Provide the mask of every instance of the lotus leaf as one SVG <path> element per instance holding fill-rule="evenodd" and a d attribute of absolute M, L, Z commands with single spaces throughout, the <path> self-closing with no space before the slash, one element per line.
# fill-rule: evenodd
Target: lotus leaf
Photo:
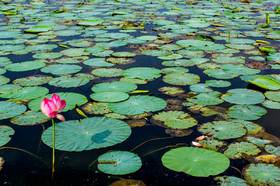
<path fill-rule="evenodd" d="M 220 93 L 216 91 L 211 91 L 213 92 L 205 93 L 201 93 L 197 95 L 192 98 L 187 98 L 187 100 L 193 103 L 203 105 L 217 105 L 223 103 L 223 100 L 218 98 L 220 95 Z"/>
<path fill-rule="evenodd" d="M 128 52 L 115 52 L 111 54 L 113 57 L 121 57 L 119 58 L 128 57 L 135 57 L 136 55 L 136 54 Z"/>
<path fill-rule="evenodd" d="M 162 87 L 158 90 L 161 92 L 166 95 L 175 96 L 179 95 L 185 92 L 182 88 L 176 87 Z"/>
<path fill-rule="evenodd" d="M 33 52 L 34 51 L 51 51 L 59 46 L 55 45 L 56 44 L 41 44 L 39 45 L 35 45 L 27 46 L 25 49 L 25 50 Z"/>
<path fill-rule="evenodd" d="M 269 154 L 275 155 L 279 157 L 280 157 L 280 147 L 278 146 L 279 147 L 275 147 L 271 145 L 266 145 L 265 148 L 266 152 L 271 153 Z"/>
<path fill-rule="evenodd" d="M 11 137 L 9 137 L 15 133 L 15 131 L 10 126 L 2 125 L 0 127 L 0 147 L 3 146 L 8 143 L 11 139 Z"/>
<path fill-rule="evenodd" d="M 94 26 L 99 25 L 103 23 L 103 21 L 101 20 L 95 19 L 97 20 L 90 20 L 78 22 L 77 25 L 84 26 Z"/>
<path fill-rule="evenodd" d="M 111 57 L 113 58 L 107 58 L 107 62 L 115 64 L 129 64 L 134 62 L 134 60 L 130 58 L 115 58 Z"/>
<path fill-rule="evenodd" d="M 222 65 L 221 68 L 222 69 L 227 72 L 232 74 L 243 75 L 250 75 L 259 73 L 261 71 L 258 69 L 254 69 L 246 67 L 243 65 L 238 65 L 228 64 L 224 64 L 226 65 Z"/>
<path fill-rule="evenodd" d="M 233 186 L 235 185 L 238 186 L 248 186 L 248 185 L 245 180 L 232 176 L 225 176 L 221 177 L 217 177 L 216 176 L 215 181 L 219 181 L 219 185 L 224 186 L 231 186 L 229 185 Z"/>
<path fill-rule="evenodd" d="M 187 113 L 185 113 L 182 111 L 170 111 L 166 112 L 161 112 L 153 116 L 152 118 L 155 124 L 164 125 L 162 126 L 168 127 L 174 129 L 185 129 L 190 128 L 196 125 L 197 125 L 197 121 L 193 118 Z"/>
<path fill-rule="evenodd" d="M 216 175 L 221 173 L 225 171 L 229 166 L 230 162 L 228 158 L 223 154 L 210 150 L 193 147 L 181 147 L 179 148 L 173 149 L 165 153 L 162 158 L 162 162 L 164 166 L 174 171 L 183 172 L 192 176 L 201 177 L 207 177 L 211 175 Z"/>
<path fill-rule="evenodd" d="M 0 85 L 2 85 L 7 84 L 10 80 L 10 79 L 4 76 L 1 76 L 0 74 Z"/>
<path fill-rule="evenodd" d="M 72 110 L 76 105 L 79 106 L 84 104 L 87 103 L 88 100 L 87 99 L 85 96 L 77 93 L 67 92 L 58 92 L 57 95 L 59 95 L 61 100 L 65 100 L 67 104 L 66 105 L 62 112 L 65 112 L 69 110 Z M 51 99 L 52 95 L 53 94 L 49 94 L 43 97 L 39 98 L 38 98 L 29 102 L 28 107 L 32 110 L 36 111 L 40 111 L 41 110 L 40 105 L 44 97 Z"/>
<path fill-rule="evenodd" d="M 217 63 L 236 63 L 234 64 L 241 63 L 245 63 L 245 58 L 241 56 L 239 57 L 234 57 L 226 56 L 222 55 L 212 59 L 212 61 L 216 62 Z M 233 72 L 230 71 L 229 73 L 236 74 L 236 72 L 240 74 L 239 69 L 244 71 L 244 70 L 245 69 L 247 68 L 245 67 L 244 66 L 240 65 L 236 66 L 232 64 L 226 64 L 231 66 L 225 66 L 226 69 L 231 69 L 229 68 L 231 67 L 235 68 L 232 70 Z M 250 69 L 252 70 L 254 71 L 254 69 Z M 243 67 L 245 68 L 243 68 L 241 67 Z M 224 70 L 226 71 L 228 70 Z M 254 74 L 256 73 L 254 73 L 252 73 Z M 245 71 L 246 72 L 246 70 Z"/>
<path fill-rule="evenodd" d="M 128 69 L 123 72 L 124 77 L 129 78 L 138 78 L 144 80 L 150 80 L 155 79 L 161 76 L 161 70 L 155 68 L 143 67 L 136 67 Z"/>
<path fill-rule="evenodd" d="M 280 102 L 280 92 L 272 91 L 267 91 L 266 93 L 265 91 L 265 95 L 269 100 L 273 101 Z"/>
<path fill-rule="evenodd" d="M 205 123 L 198 128 L 198 130 L 204 134 L 212 134 L 213 136 L 214 137 L 220 139 L 230 139 L 237 138 L 241 137 L 245 135 L 247 131 L 241 123 L 234 122 L 228 121 L 215 121 L 211 122 Z"/>
<path fill-rule="evenodd" d="M 267 55 L 267 60 L 278 61 L 280 61 L 280 53 L 276 53 L 272 54 L 271 53 L 268 57 Z"/>
<path fill-rule="evenodd" d="M 7 94 L 18 91 L 19 90 L 22 88 L 21 86 L 12 84 L 8 84 L 0 86 L 0 94 Z"/>
<path fill-rule="evenodd" d="M 94 114 L 98 115 L 99 114 L 105 114 L 111 112 L 111 110 L 109 108 L 108 103 L 103 103 L 91 102 L 93 103 L 89 103 L 84 106 L 83 105 L 83 110 L 86 110 L 84 111 L 90 114 Z M 117 119 L 116 117 L 115 119 Z"/>
<path fill-rule="evenodd" d="M 78 76 L 73 77 L 69 75 L 65 75 L 67 76 L 56 77 L 58 78 L 53 78 L 53 79 L 49 81 L 49 85 L 50 85 L 58 87 L 68 88 L 73 87 L 77 87 L 85 85 L 89 82 L 89 78 L 85 77 L 76 77 Z"/>
<path fill-rule="evenodd" d="M 83 62 L 85 65 L 99 67 L 107 67 L 114 66 L 114 64 L 106 62 L 105 63 L 105 59 L 103 58 L 92 58 L 94 59 L 89 59 Z"/>
<path fill-rule="evenodd" d="M 228 109 L 228 115 L 234 118 L 242 120 L 256 120 L 258 119 L 267 113 L 267 111 L 263 108 L 258 106 L 250 105 L 234 105 Z"/>
<path fill-rule="evenodd" d="M 14 84 L 22 86 L 36 86 L 48 83 L 52 78 L 53 77 L 47 76 L 30 76 L 28 77 L 15 79 L 13 82 Z"/>
<path fill-rule="evenodd" d="M 202 146 L 204 148 L 216 151 L 218 151 L 218 149 L 226 145 L 226 143 L 225 142 L 214 139 L 210 139 L 206 138 L 207 139 L 200 140 L 199 142 Z"/>
<path fill-rule="evenodd" d="M 58 31 L 54 32 L 55 35 L 62 36 L 71 36 L 80 35 L 80 32 L 73 30 L 60 30 L 62 31 Z"/>
<path fill-rule="evenodd" d="M 189 69 L 182 67 L 173 67 L 171 68 L 165 68 L 161 70 L 163 74 L 164 73 L 167 74 L 179 72 L 188 72 L 189 70 Z"/>
<path fill-rule="evenodd" d="M 123 71 L 122 69 L 114 68 L 110 68 L 104 69 L 106 68 L 99 68 L 101 69 L 96 69 L 91 72 L 94 75 L 101 77 L 116 77 L 121 76 L 123 75 Z"/>
<path fill-rule="evenodd" d="M 90 98 L 97 101 L 104 102 L 119 102 L 127 99 L 130 96 L 127 93 L 119 91 L 99 91 L 101 92 L 97 92 L 90 95 Z"/>
<path fill-rule="evenodd" d="M 279 102 L 275 102 L 270 100 L 267 100 L 263 102 L 262 105 L 268 108 L 273 109 L 280 109 L 280 103 Z"/>
<path fill-rule="evenodd" d="M 107 174 L 118 175 L 123 175 L 135 172 L 139 169 L 141 168 L 142 164 L 141 159 L 135 154 L 131 152 L 125 151 L 113 151 L 104 154 L 98 157 L 98 169 L 103 172 Z M 114 163 L 109 163 L 112 162 Z"/>
<path fill-rule="evenodd" d="M 71 74 L 79 72 L 81 69 L 82 71 L 82 67 L 78 65 L 59 64 L 54 64 L 56 65 L 50 65 L 45 67 L 40 70 L 45 73 L 50 73 L 56 75 L 60 75 Z"/>
<path fill-rule="evenodd" d="M 142 51 L 143 56 L 144 55 L 153 56 L 159 56 L 157 57 L 162 56 L 166 56 L 172 54 L 171 52 L 163 50 L 146 50 Z"/>
<path fill-rule="evenodd" d="M 107 91 L 118 91 L 129 92 L 137 89 L 137 85 L 132 83 L 119 81 L 115 81 L 115 82 L 102 83 L 96 84 L 92 87 L 92 91 L 96 92 Z"/>
<path fill-rule="evenodd" d="M 29 100 L 34 99 L 45 95 L 50 91 L 47 88 L 43 87 L 33 86 L 35 87 L 25 87 L 15 92 L 13 92 L 9 94 L 0 94 L 0 97 L 3 98 L 9 98 L 21 100 Z"/>
<path fill-rule="evenodd" d="M 215 87 L 226 87 L 231 86 L 231 82 L 222 80 L 206 80 L 206 82 L 205 82 L 208 86 Z"/>
<path fill-rule="evenodd" d="M 254 134 L 256 134 L 260 132 L 261 131 L 263 131 L 263 127 L 261 127 L 261 126 L 249 121 L 240 120 L 232 119 L 229 121 L 231 121 L 243 124 L 247 130 L 247 135 Z"/>
<path fill-rule="evenodd" d="M 25 105 L 21 105 L 15 102 L 5 101 L 0 101 L 0 118 L 1 120 L 14 117 L 15 116 L 19 115 L 25 112 L 26 111 L 26 107 Z"/>
<path fill-rule="evenodd" d="M 200 81 L 200 77 L 197 75 L 190 73 L 184 73 L 180 72 L 178 73 L 174 73 L 168 74 L 163 77 L 163 81 L 166 83 L 174 85 L 191 85 L 196 84 Z"/>
<path fill-rule="evenodd" d="M 18 125 L 31 125 L 40 124 L 45 122 L 49 120 L 50 118 L 45 115 L 41 112 L 31 111 L 33 110 L 29 111 L 28 111 L 11 119 L 11 122 Z"/>
<path fill-rule="evenodd" d="M 54 59 L 58 58 L 62 56 L 62 54 L 55 52 L 51 52 L 53 53 L 38 53 L 32 56 L 33 58 L 40 59 Z"/>
<path fill-rule="evenodd" d="M 227 149 L 224 153 L 226 156 L 232 159 L 240 159 L 244 157 L 245 156 L 253 156 L 259 154 L 261 151 L 257 146 L 251 143 L 245 142 L 237 142 L 229 145 Z"/>
<path fill-rule="evenodd" d="M 53 29 L 51 28 L 53 27 L 47 26 L 34 26 L 29 29 L 23 31 L 29 33 L 34 33 L 47 32 Z"/>
<path fill-rule="evenodd" d="M 259 185 L 266 185 L 275 186 L 279 185 L 280 179 L 280 168 L 272 164 L 266 164 L 261 163 L 257 164 L 250 164 L 244 171 L 244 176 L 247 183 L 254 186 Z"/>
<path fill-rule="evenodd" d="M 202 83 L 198 83 L 198 84 L 191 85 L 190 88 L 191 91 L 205 93 L 214 91 L 207 85 Z"/>
<path fill-rule="evenodd" d="M 156 40 L 157 38 L 157 36 L 147 35 L 143 36 L 136 37 L 136 39 L 141 40 L 147 41 Z"/>
<path fill-rule="evenodd" d="M 57 123 L 55 126 L 56 133 L 55 148 L 59 150 L 70 151 L 81 151 L 86 150 L 97 149 L 114 145 L 120 143 L 128 138 L 131 134 L 131 130 L 129 126 L 123 121 L 110 118 L 102 117 L 94 117 L 90 118 L 86 118 L 81 120 L 73 120 Z M 52 127 L 49 127 L 42 135 L 42 141 L 50 147 L 52 147 L 53 141 L 53 136 Z"/>
<path fill-rule="evenodd" d="M 221 98 L 228 102 L 236 104 L 256 104 L 261 103 L 265 100 L 265 96 L 260 92 L 253 90 L 245 89 L 241 89 L 242 88 L 238 89 L 233 89 L 229 90 L 226 94 L 222 95 Z"/>
<path fill-rule="evenodd" d="M 138 96 L 131 96 L 129 99 L 122 102 L 116 103 L 109 103 L 109 108 L 114 112 L 121 114 L 130 115 L 143 114 L 143 113 L 152 111 L 154 112 L 162 109 L 166 107 L 167 104 L 166 103 L 163 99 L 151 96 L 140 95 Z"/>
<path fill-rule="evenodd" d="M 61 54 L 72 57 L 80 56 L 84 55 L 88 55 L 90 53 L 86 53 L 85 50 L 86 49 L 80 48 L 71 48 L 69 49 L 68 49 L 60 51 Z"/>
<path fill-rule="evenodd" d="M 246 139 L 247 141 L 252 143 L 260 147 L 263 147 L 267 144 L 271 142 L 270 140 L 266 140 L 258 138 L 253 137 L 251 136 L 247 136 Z"/>
<path fill-rule="evenodd" d="M 231 79 L 237 76 L 236 74 L 232 74 L 227 72 L 222 69 L 217 69 L 213 68 L 215 69 L 207 69 L 203 72 L 206 74 L 211 77 L 213 77 L 219 79 Z"/>

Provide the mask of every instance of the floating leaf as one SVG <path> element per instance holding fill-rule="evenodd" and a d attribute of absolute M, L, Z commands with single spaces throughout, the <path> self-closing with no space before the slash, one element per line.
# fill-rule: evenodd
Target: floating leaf
<path fill-rule="evenodd" d="M 42 62 L 38 61 L 29 61 L 25 62 L 19 63 L 14 63 L 6 66 L 5 69 L 9 71 L 18 72 L 20 72 L 32 70 L 39 69 L 45 66 L 46 64 Z"/>
<path fill-rule="evenodd" d="M 15 131 L 10 126 L 2 125 L 0 127 L 0 147 L 3 146 L 8 143 L 11 139 L 11 137 L 9 137 L 15 133 Z"/>
<path fill-rule="evenodd" d="M 47 76 L 30 76 L 28 77 L 15 79 L 13 82 L 14 84 L 22 86 L 36 86 L 48 83 L 52 78 L 53 77 Z"/>
<path fill-rule="evenodd" d="M 99 91 L 101 92 L 97 92 L 90 95 L 91 99 L 102 102 L 119 102 L 127 99 L 130 96 L 127 93 L 119 91 Z"/>
<path fill-rule="evenodd" d="M 174 129 L 186 129 L 194 126 L 197 125 L 197 121 L 193 118 L 187 113 L 185 113 L 182 111 L 169 111 L 167 112 L 162 112 L 155 115 L 153 115 L 152 120 L 153 118 L 153 123 L 158 124 L 158 125 L 168 127 Z"/>
<path fill-rule="evenodd" d="M 101 77 L 116 77 L 121 76 L 123 75 L 123 71 L 122 69 L 114 68 L 109 68 L 107 69 L 103 68 L 99 68 L 101 69 L 96 69 L 91 72 L 94 75 Z"/>
<path fill-rule="evenodd" d="M 108 103 L 103 103 L 91 102 L 93 103 L 89 103 L 84 106 L 83 105 L 83 110 L 86 110 L 84 111 L 90 114 L 94 114 L 98 115 L 99 114 L 105 114 L 111 112 L 111 110 L 109 108 Z M 115 119 L 117 119 L 116 117 Z"/>
<path fill-rule="evenodd" d="M 262 151 L 261 150 L 257 148 L 257 146 L 251 143 L 245 142 L 239 142 L 241 143 L 236 142 L 229 145 L 227 149 L 224 153 L 226 156 L 232 159 L 240 159 L 247 156 L 253 156 L 258 154 Z"/>
<path fill-rule="evenodd" d="M 29 111 L 28 111 L 21 115 L 19 115 L 11 119 L 11 122 L 18 125 L 31 125 L 40 124 L 45 122 L 49 120 L 50 118 L 45 115 L 41 112 L 31 111 L 33 110 Z"/>
<path fill-rule="evenodd" d="M 96 84 L 92 87 L 92 91 L 96 92 L 107 91 L 116 91 L 129 92 L 137 89 L 137 85 L 132 83 L 119 81 L 113 81 L 115 82 L 102 83 Z"/>
<path fill-rule="evenodd" d="M 49 81 L 49 85 L 51 85 L 57 87 L 69 88 L 72 87 L 77 87 L 85 85 L 89 82 L 89 78 L 85 77 L 80 77 L 76 76 L 72 77 L 71 75 L 65 75 L 67 76 L 56 77 L 58 78 L 53 78 L 53 79 Z"/>
<path fill-rule="evenodd" d="M 265 95 L 269 100 L 273 101 L 280 102 L 280 92 L 272 91 L 267 91 L 266 93 L 265 91 Z"/>
<path fill-rule="evenodd" d="M 55 125 L 56 137 L 56 141 L 55 148 L 59 150 L 70 151 L 81 151 L 86 150 L 97 149 L 114 145 L 120 143 L 128 138 L 131 134 L 131 130 L 129 126 L 123 121 L 110 118 L 102 117 L 93 117 L 91 118 L 87 118 L 80 120 L 72 120 L 59 123 Z M 42 135 L 42 141 L 50 147 L 52 147 L 53 141 L 52 134 L 53 136 L 52 127 L 51 125 Z"/>
<path fill-rule="evenodd" d="M 9 98 L 21 100 L 29 100 L 34 99 L 45 95 L 50 91 L 47 88 L 43 87 L 33 86 L 35 87 L 25 87 L 15 92 L 8 94 L 0 94 L 0 97 L 5 98 Z"/>
<path fill-rule="evenodd" d="M 222 80 L 206 80 L 205 82 L 208 86 L 215 87 L 226 87 L 231 86 L 231 82 Z"/>
<path fill-rule="evenodd" d="M 228 102 L 236 104 L 255 104 L 262 103 L 265 99 L 264 95 L 260 92 L 254 90 L 244 89 L 238 88 L 240 89 L 232 89 L 228 91 L 227 92 L 226 94 L 222 95 L 222 97 L 221 98 Z"/>
<path fill-rule="evenodd" d="M 1 120 L 14 117 L 15 116 L 19 115 L 25 112 L 27 108 L 26 107 L 25 105 L 21 105 L 15 102 L 4 101 L 0 101 L 0 118 Z"/>
<path fill-rule="evenodd" d="M 198 128 L 198 130 L 204 134 L 209 134 L 213 135 L 213 137 L 220 139 L 230 139 L 237 138 L 241 137 L 245 135 L 247 131 L 241 123 L 234 122 L 228 121 L 215 121 L 211 122 L 205 123 Z"/>
<path fill-rule="evenodd" d="M 280 168 L 279 168 L 272 164 L 266 164 L 260 163 L 258 164 L 250 164 L 244 171 L 244 176 L 247 183 L 253 185 L 276 185 L 274 186 L 279 185 L 280 179 Z"/>
<path fill-rule="evenodd" d="M 162 87 L 158 90 L 161 92 L 166 95 L 172 96 L 176 96 L 181 94 L 185 92 L 186 91 L 181 88 L 177 87 Z"/>
<path fill-rule="evenodd" d="M 250 105 L 234 105 L 228 109 L 228 115 L 234 118 L 242 120 L 256 120 L 258 119 L 267 113 L 266 109 L 263 108 L 258 106 Z"/>
<path fill-rule="evenodd" d="M 50 73 L 56 75 L 60 75 L 71 74 L 79 72 L 81 69 L 82 71 L 82 67 L 78 65 L 73 65 L 61 64 L 58 64 L 54 65 L 50 65 L 45 67 L 40 70 L 45 73 Z"/>
<path fill-rule="evenodd" d="M 111 103 L 109 104 L 109 108 L 113 111 L 120 114 L 131 115 L 141 114 L 147 112 L 154 111 L 152 112 L 160 110 L 166 107 L 166 103 L 163 99 L 151 96 L 140 95 L 138 96 L 131 96 L 129 99 L 122 102 L 116 103 Z"/>
<path fill-rule="evenodd" d="M 267 76 L 259 76 L 261 77 L 257 77 L 252 80 L 248 80 L 248 82 L 265 89 L 272 90 L 279 90 L 280 88 L 280 82 L 279 82 L 276 80 Z"/>
<path fill-rule="evenodd" d="M 275 155 L 279 157 L 280 157 L 280 147 L 278 146 L 279 147 L 275 147 L 271 145 L 266 145 L 265 147 L 265 151 L 273 155 Z"/>
<path fill-rule="evenodd" d="M 128 69 L 123 72 L 124 77 L 129 78 L 138 78 L 144 80 L 150 80 L 155 79 L 161 76 L 161 70 L 155 68 L 145 67 L 136 67 Z"/>
<path fill-rule="evenodd" d="M 131 152 L 123 151 L 112 151 L 114 152 L 109 152 L 102 155 L 98 157 L 98 169 L 103 172 L 107 174 L 118 175 L 123 175 L 135 172 L 139 169 L 141 168 L 142 164 L 141 159 L 135 154 Z"/>
<path fill-rule="evenodd" d="M 220 93 L 216 91 L 212 91 L 214 92 L 205 93 L 201 93 L 197 95 L 192 98 L 187 98 L 187 100 L 193 103 L 203 105 L 217 105 L 223 103 L 223 100 L 218 98 L 220 95 Z"/>
<path fill-rule="evenodd" d="M 203 149 L 195 147 L 181 147 L 179 148 L 173 149 L 165 153 L 162 158 L 162 162 L 164 166 L 174 171 L 183 172 L 192 176 L 201 177 L 207 177 L 211 175 L 216 175 L 221 173 L 225 171 L 229 166 L 230 161 L 225 155 L 211 150 Z"/>
<path fill-rule="evenodd" d="M 203 93 L 210 92 L 214 91 L 207 85 L 202 83 L 198 83 L 198 84 L 191 85 L 190 88 L 191 91 Z"/>
<path fill-rule="evenodd" d="M 232 185 L 233 186 L 235 185 L 238 186 L 236 185 L 241 186 L 248 186 L 248 185 L 245 180 L 232 176 L 223 176 L 221 177 L 215 177 L 214 181 L 215 179 L 215 181 L 219 181 L 219 185 L 224 186 L 228 186 Z"/>
<path fill-rule="evenodd" d="M 200 81 L 200 77 L 197 75 L 190 73 L 184 73 L 180 72 L 178 73 L 174 73 L 168 74 L 163 77 L 163 81 L 166 83 L 174 85 L 192 85 L 198 83 Z"/>
<path fill-rule="evenodd" d="M 199 142 L 202 146 L 204 148 L 216 151 L 220 148 L 226 145 L 226 143 L 225 142 L 214 139 L 210 139 L 206 138 L 207 139 L 200 140 Z"/>

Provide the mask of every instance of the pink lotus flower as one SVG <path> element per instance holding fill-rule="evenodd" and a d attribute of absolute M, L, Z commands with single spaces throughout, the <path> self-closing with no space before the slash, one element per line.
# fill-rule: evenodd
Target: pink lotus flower
<path fill-rule="evenodd" d="M 203 146 L 199 143 L 193 141 L 192 144 L 192 145 L 197 147 L 201 147 Z"/>
<path fill-rule="evenodd" d="M 59 120 L 64 121 L 65 121 L 65 118 L 60 114 L 57 113 L 61 111 L 65 108 L 66 104 L 65 100 L 60 100 L 59 96 L 55 94 L 54 93 L 51 99 L 51 100 L 44 98 L 42 102 L 41 103 L 41 109 L 43 113 L 47 116 L 51 118 L 57 117 Z"/>
<path fill-rule="evenodd" d="M 197 137 L 196 140 L 197 141 L 203 140 L 205 137 L 204 135 Z"/>

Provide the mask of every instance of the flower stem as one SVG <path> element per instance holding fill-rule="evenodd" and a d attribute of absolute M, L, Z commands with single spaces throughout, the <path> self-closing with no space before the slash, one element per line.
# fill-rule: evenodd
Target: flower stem
<path fill-rule="evenodd" d="M 55 124 L 53 119 L 52 117 L 52 121 L 53 133 L 53 144 L 52 159 L 52 178 L 54 178 L 54 174 L 55 168 L 54 169 L 55 159 Z"/>

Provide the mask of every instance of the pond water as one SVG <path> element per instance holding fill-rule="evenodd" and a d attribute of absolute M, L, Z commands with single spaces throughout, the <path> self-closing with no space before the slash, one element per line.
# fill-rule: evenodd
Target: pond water
<path fill-rule="evenodd" d="M 280 27 L 280 9 L 277 5 L 278 0 L 248 1 L 166 0 L 124 0 L 106 1 L 102 0 L 82 1 L 18 1 L 2 0 L 0 4 L 0 134 L 0 155 L 5 161 L 2 166 L 0 181 L 0 185 L 110 185 L 116 181 L 124 179 L 139 180 L 138 185 L 222 185 L 226 182 L 238 185 L 280 185 L 280 170 L 280 130 L 279 126 L 280 114 L 280 57 L 279 53 Z M 40 109 L 41 100 L 46 97 L 50 98 L 53 93 L 58 94 L 62 100 L 66 100 L 66 107 L 61 113 L 67 121 L 62 122 L 55 117 L 56 129 L 55 171 L 53 179 L 51 173 L 52 151 L 52 124 L 51 119 L 43 115 Z M 99 156 L 119 151 L 121 155 L 115 160 L 102 160 Z M 258 167 L 255 175 L 250 175 L 250 171 L 254 171 L 254 166 Z M 136 159 L 132 160 L 124 154 L 128 153 Z M 203 147 L 197 147 L 191 142 L 196 142 Z M 201 140 L 195 139 L 202 135 L 206 136 Z"/>

